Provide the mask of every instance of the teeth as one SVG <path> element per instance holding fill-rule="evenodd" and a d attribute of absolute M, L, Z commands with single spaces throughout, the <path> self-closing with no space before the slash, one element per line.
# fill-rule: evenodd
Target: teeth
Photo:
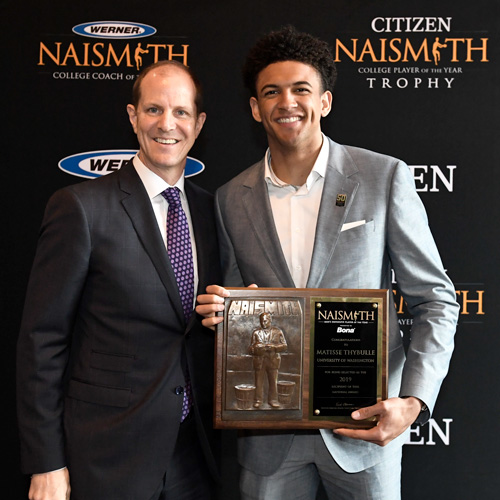
<path fill-rule="evenodd" d="M 167 139 L 159 138 L 155 138 L 155 141 L 162 144 L 176 144 L 178 141 L 174 139 Z"/>
<path fill-rule="evenodd" d="M 298 121 L 302 118 L 298 117 L 290 117 L 288 118 L 282 118 L 278 119 L 278 122 L 281 123 L 290 123 Z"/>

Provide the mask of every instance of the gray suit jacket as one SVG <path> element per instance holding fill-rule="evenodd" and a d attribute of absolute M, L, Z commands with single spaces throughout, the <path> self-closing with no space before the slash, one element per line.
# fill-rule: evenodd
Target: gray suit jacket
<path fill-rule="evenodd" d="M 448 370 L 459 307 L 456 301 L 454 287 L 444 270 L 430 230 L 424 208 L 415 190 L 414 181 L 406 164 L 396 159 L 358 148 L 340 145 L 330 140 L 330 153 L 318 218 L 311 266 L 307 288 L 337 288 L 392 289 L 391 267 L 395 272 L 398 285 L 414 318 L 410 345 L 406 358 L 394 305 L 390 306 L 389 396 L 415 396 L 424 401 L 432 412 L 442 381 Z M 243 172 L 218 190 L 215 198 L 225 286 L 246 286 L 254 282 L 262 287 L 295 287 L 285 260 L 274 223 L 264 176 L 263 160 Z M 239 439 L 239 455 L 242 465 L 260 474 L 268 475 L 274 472 L 284 460 L 292 439 L 291 433 L 252 432 Z M 405 433 L 385 447 L 341 437 L 325 430 L 321 434 L 335 461 L 347 472 L 356 472 L 375 465 L 394 452 L 405 442 Z M 365 224 L 342 231 L 343 224 L 364 220 Z M 336 206 L 337 194 L 348 195 L 344 206 Z"/>

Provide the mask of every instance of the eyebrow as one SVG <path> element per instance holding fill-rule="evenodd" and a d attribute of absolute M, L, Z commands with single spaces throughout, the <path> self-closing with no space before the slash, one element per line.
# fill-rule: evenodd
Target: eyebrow
<path fill-rule="evenodd" d="M 303 86 L 305 85 L 309 87 L 313 87 L 311 83 L 307 81 L 298 81 L 293 83 L 289 86 L 295 87 L 293 86 Z M 272 89 L 279 88 L 280 86 L 276 84 L 267 84 L 262 87 L 260 91 L 262 92 L 267 89 Z"/>
<path fill-rule="evenodd" d="M 163 106 L 160 105 L 155 103 L 156 102 L 152 100 L 150 101 L 142 101 L 141 105 L 147 108 L 150 107 L 155 107 L 159 108 Z"/>

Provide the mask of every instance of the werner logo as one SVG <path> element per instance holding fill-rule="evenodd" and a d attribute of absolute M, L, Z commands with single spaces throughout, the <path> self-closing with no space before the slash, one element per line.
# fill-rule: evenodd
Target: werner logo
<path fill-rule="evenodd" d="M 108 150 L 106 151 L 96 151 L 81 153 L 69 156 L 61 160 L 58 165 L 61 170 L 71 175 L 92 179 L 109 174 L 118 170 L 136 154 L 138 150 Z M 188 177 L 196 175 L 203 171 L 205 167 L 201 161 L 187 156 L 185 171 L 185 176 Z"/>
<path fill-rule="evenodd" d="M 74 27 L 72 31 L 79 35 L 96 38 L 106 38 L 119 39 L 138 38 L 150 36 L 156 33 L 156 29 L 148 25 L 129 22 L 113 21 L 101 21 L 97 22 L 93 22 L 80 24 Z"/>

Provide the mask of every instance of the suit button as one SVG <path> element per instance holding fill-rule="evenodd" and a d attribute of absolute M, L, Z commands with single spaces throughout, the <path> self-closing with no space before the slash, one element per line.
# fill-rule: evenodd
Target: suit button
<path fill-rule="evenodd" d="M 175 394 L 178 395 L 183 394 L 184 390 L 185 389 L 181 386 L 177 386 L 174 390 Z"/>

